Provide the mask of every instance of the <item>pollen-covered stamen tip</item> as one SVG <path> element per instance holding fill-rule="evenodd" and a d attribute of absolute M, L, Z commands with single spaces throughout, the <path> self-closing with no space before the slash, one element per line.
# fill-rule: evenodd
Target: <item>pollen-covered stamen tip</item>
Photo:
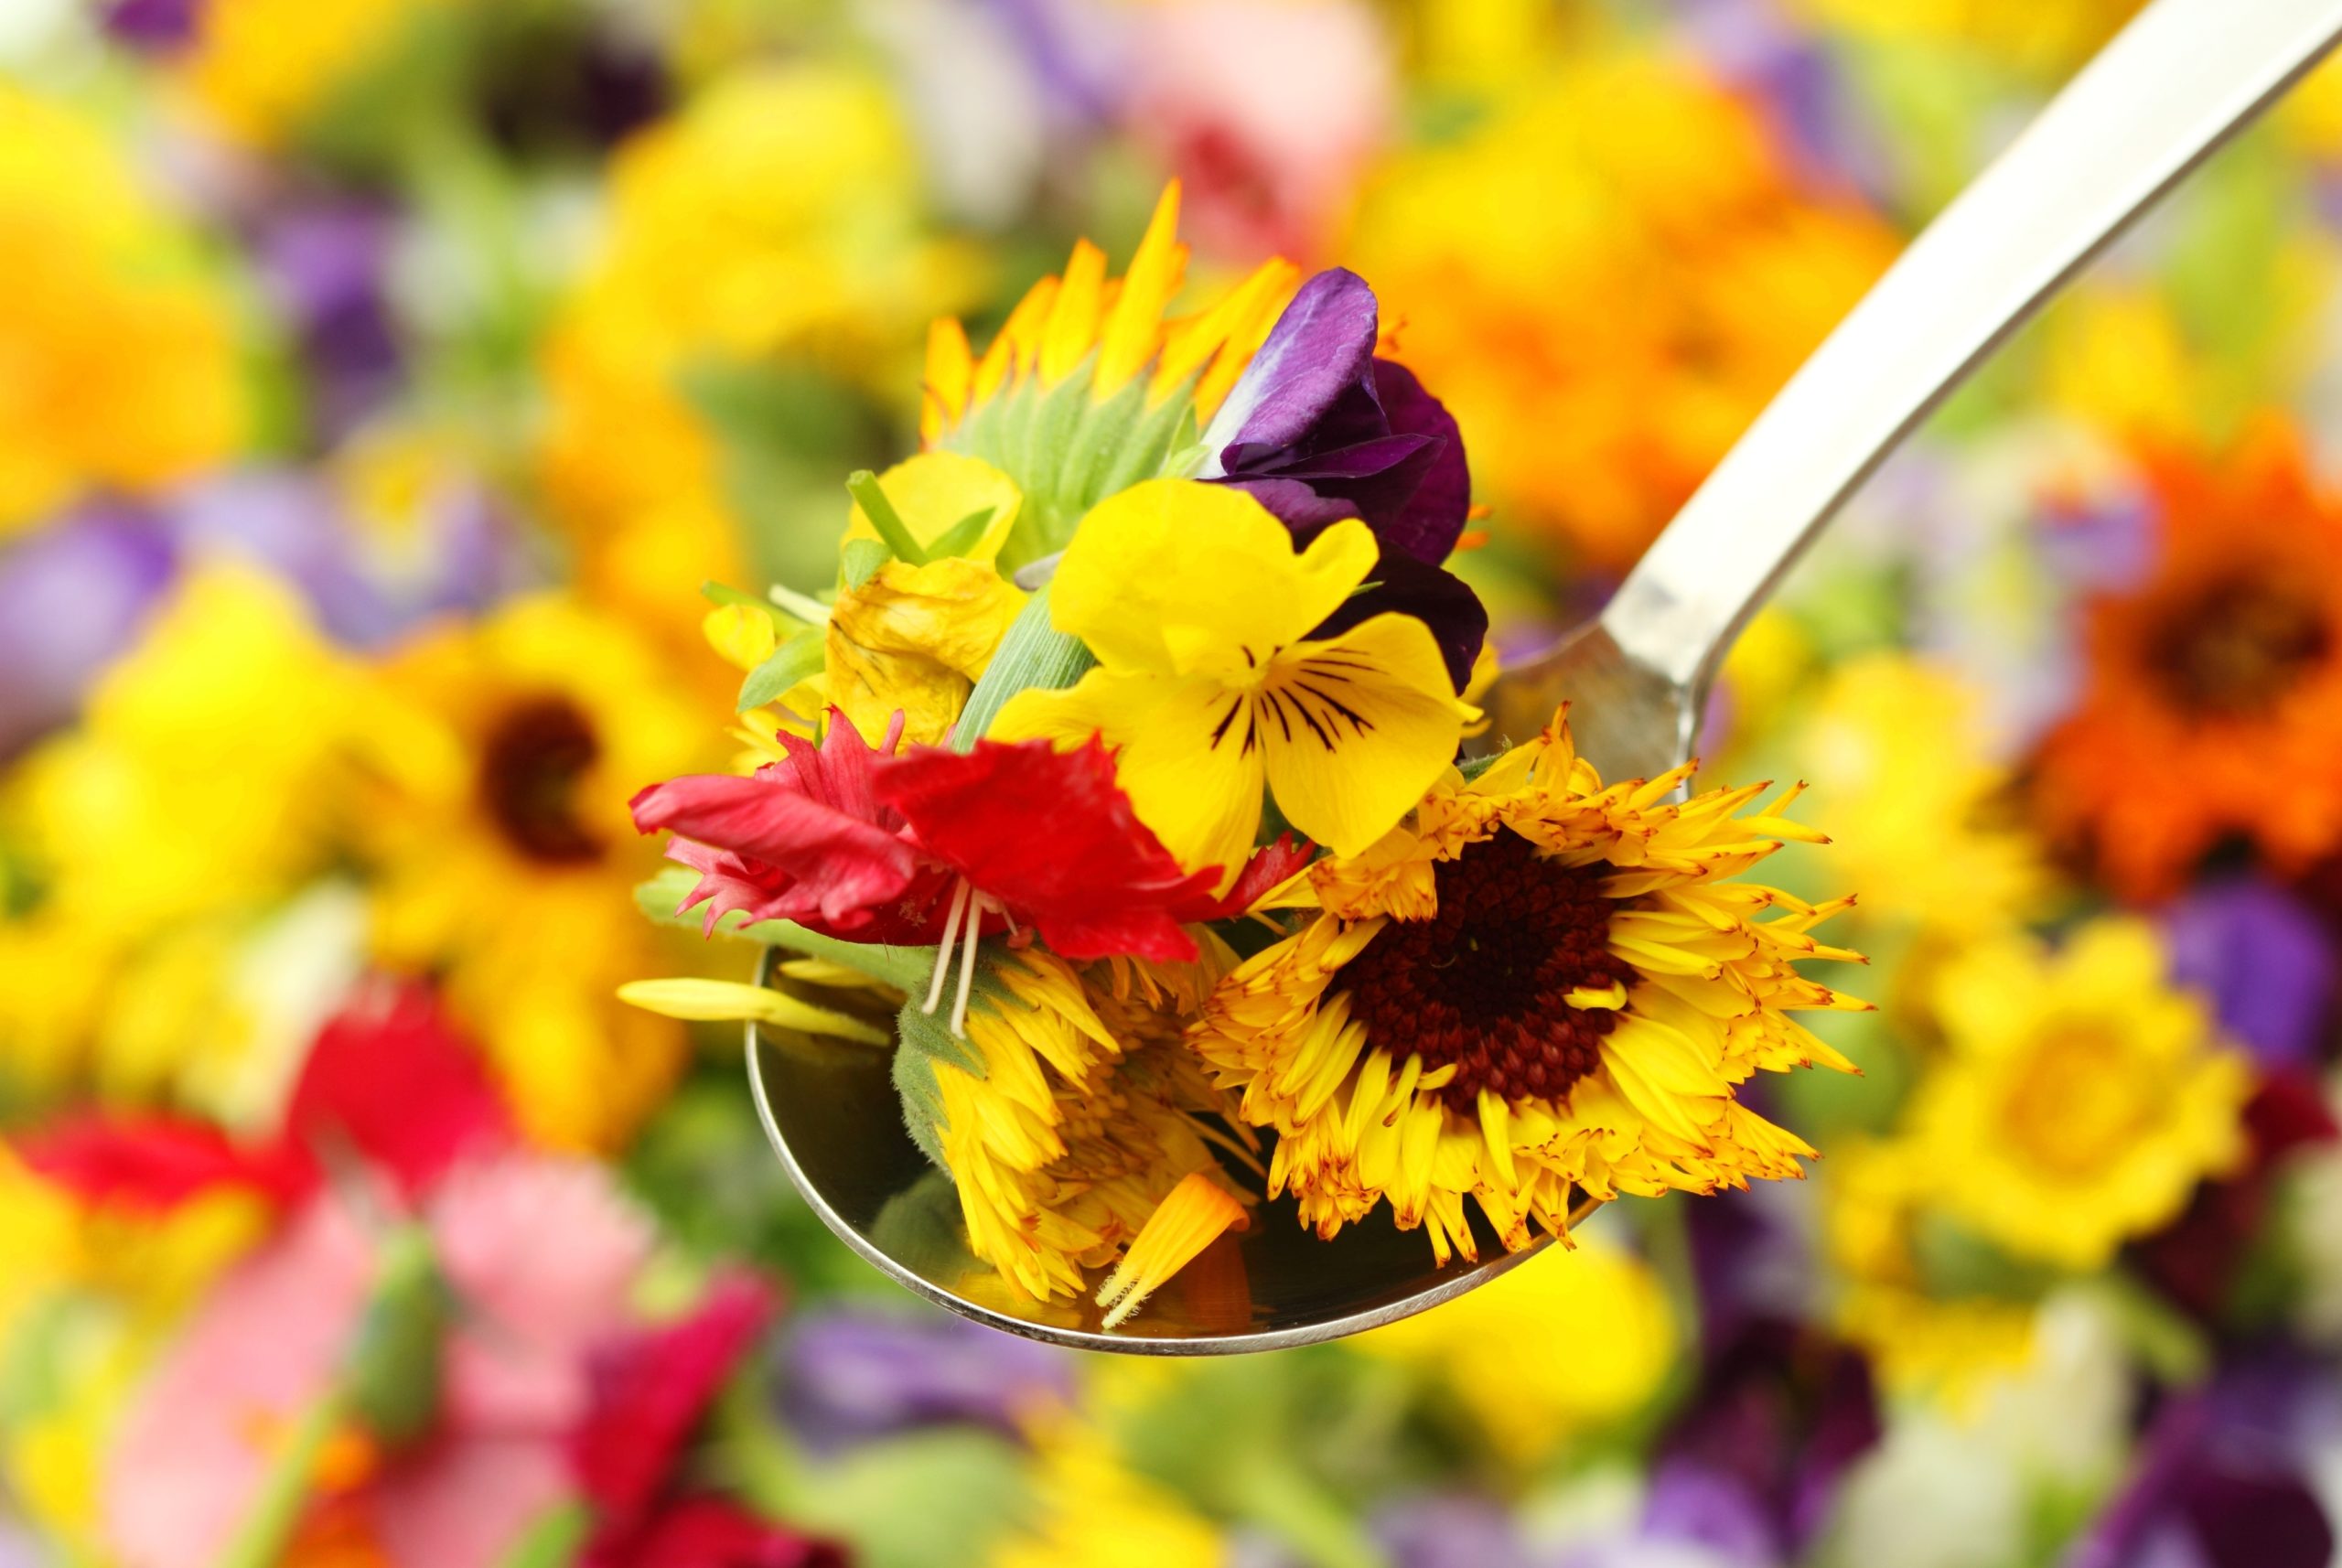
<path fill-rule="evenodd" d="M 1151 1295 L 1225 1232 L 1243 1230 L 1250 1222 L 1241 1203 L 1208 1176 L 1198 1171 L 1183 1177 L 1155 1211 L 1100 1289 L 1095 1301 L 1107 1310 L 1101 1326 L 1110 1330 L 1128 1320 Z"/>

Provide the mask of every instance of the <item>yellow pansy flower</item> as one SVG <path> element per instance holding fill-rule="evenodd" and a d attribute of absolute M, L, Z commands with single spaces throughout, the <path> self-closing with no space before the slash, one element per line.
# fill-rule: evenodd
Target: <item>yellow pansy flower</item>
<path fill-rule="evenodd" d="M 1399 821 L 1445 768 L 1475 709 L 1456 698 L 1434 639 L 1419 620 L 1385 613 L 1321 641 L 1308 637 L 1370 575 L 1378 546 L 1364 522 L 1339 521 L 1298 551 L 1284 524 L 1244 492 L 1189 480 L 1156 479 L 1108 499 L 1088 513 L 1060 564 L 1051 588 L 1052 624 L 1084 641 L 1101 662 L 1069 691 L 1026 691 L 1008 702 L 991 730 L 994 737 L 1083 740 L 1095 734 L 1119 751 L 1119 779 L 1140 817 L 1185 866 L 1219 865 L 1231 881 L 1260 830 L 1263 782 L 1294 828 L 1344 854 L 1359 854 Z"/>

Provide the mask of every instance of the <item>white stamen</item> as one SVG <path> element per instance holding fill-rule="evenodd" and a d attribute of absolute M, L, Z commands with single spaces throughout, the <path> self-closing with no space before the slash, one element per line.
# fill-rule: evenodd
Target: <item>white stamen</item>
<path fill-rule="evenodd" d="M 979 893 L 971 901 L 963 943 L 962 963 L 951 1025 L 951 1033 L 956 1038 L 964 1038 L 964 1026 L 981 942 L 981 925 L 989 899 L 988 896 Z"/>
<path fill-rule="evenodd" d="M 963 876 L 956 882 L 945 926 L 940 937 L 929 993 L 923 1004 L 922 1011 L 932 1015 L 940 1006 L 954 948 L 955 936 L 972 891 L 971 886 Z"/>

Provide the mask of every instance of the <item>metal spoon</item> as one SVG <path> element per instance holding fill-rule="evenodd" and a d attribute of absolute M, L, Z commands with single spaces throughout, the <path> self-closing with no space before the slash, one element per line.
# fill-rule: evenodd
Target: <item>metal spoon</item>
<path fill-rule="evenodd" d="M 1505 671 L 1485 699 L 1499 735 L 1532 736 L 1567 696 L 1579 748 L 1610 779 L 1653 776 L 1686 759 L 1715 669 L 1739 631 L 1814 535 L 1899 440 L 2014 329 L 2154 200 L 2298 79 L 2342 37 L 2342 0 L 2154 0 L 1922 234 L 1782 391 L 1646 553 L 1600 617 L 1542 657 Z M 1373 1220 L 1322 1242 L 1295 1222 L 1289 1201 L 1266 1205 L 1246 1234 L 1221 1239 L 1117 1332 L 1103 1332 L 1089 1305 L 1015 1306 L 964 1250 L 952 1191 L 904 1133 L 885 1057 L 751 1027 L 747 1058 L 757 1109 L 783 1164 L 809 1203 L 850 1247 L 915 1294 L 1002 1329 L 1076 1348 L 1173 1355 L 1215 1354 L 1297 1347 L 1383 1325 L 1458 1295 L 1524 1260 L 1527 1251 L 1434 1269 L 1426 1239 Z"/>

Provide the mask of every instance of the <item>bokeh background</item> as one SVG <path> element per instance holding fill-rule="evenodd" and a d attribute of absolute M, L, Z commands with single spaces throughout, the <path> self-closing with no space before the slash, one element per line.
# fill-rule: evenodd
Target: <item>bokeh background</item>
<path fill-rule="evenodd" d="M 1770 1108 L 1824 1151 L 1808 1182 L 1708 1200 L 1622 1201 L 1559 1249 L 1455 1306 L 1342 1346 L 1205 1365 L 1058 1355 L 919 1308 L 842 1251 L 788 1191 L 753 1122 L 735 1037 L 621 1007 L 623 981 L 750 962 L 639 919 L 628 890 L 655 861 L 623 811 L 639 784 L 724 758 L 734 671 L 703 642 L 701 582 L 822 587 L 845 514 L 841 478 L 910 449 L 927 323 L 955 312 L 983 332 L 1082 233 L 1124 257 L 1164 180 L 1180 178 L 1202 286 L 1273 252 L 1366 274 L 1409 361 L 1462 417 L 1489 540 L 1467 564 L 1514 650 L 1590 608 L 1864 285 L 2126 16 L 2126 0 L 0 0 L 0 1563 L 145 1568 L 766 1568 L 792 1564 L 1389 1568 L 2319 1568 L 2342 1515 L 2342 1193 L 2333 987 L 2342 904 L 2342 75 L 2319 74 L 2057 301 L 1871 483 L 1735 654 L 1704 741 L 1713 778 L 1807 777 L 1831 848 L 1792 852 L 1790 887 L 1862 893 L 1832 938 L 1869 951 L 1875 1015 L 1826 1019 L 1864 1076 L 1799 1075 Z"/>

